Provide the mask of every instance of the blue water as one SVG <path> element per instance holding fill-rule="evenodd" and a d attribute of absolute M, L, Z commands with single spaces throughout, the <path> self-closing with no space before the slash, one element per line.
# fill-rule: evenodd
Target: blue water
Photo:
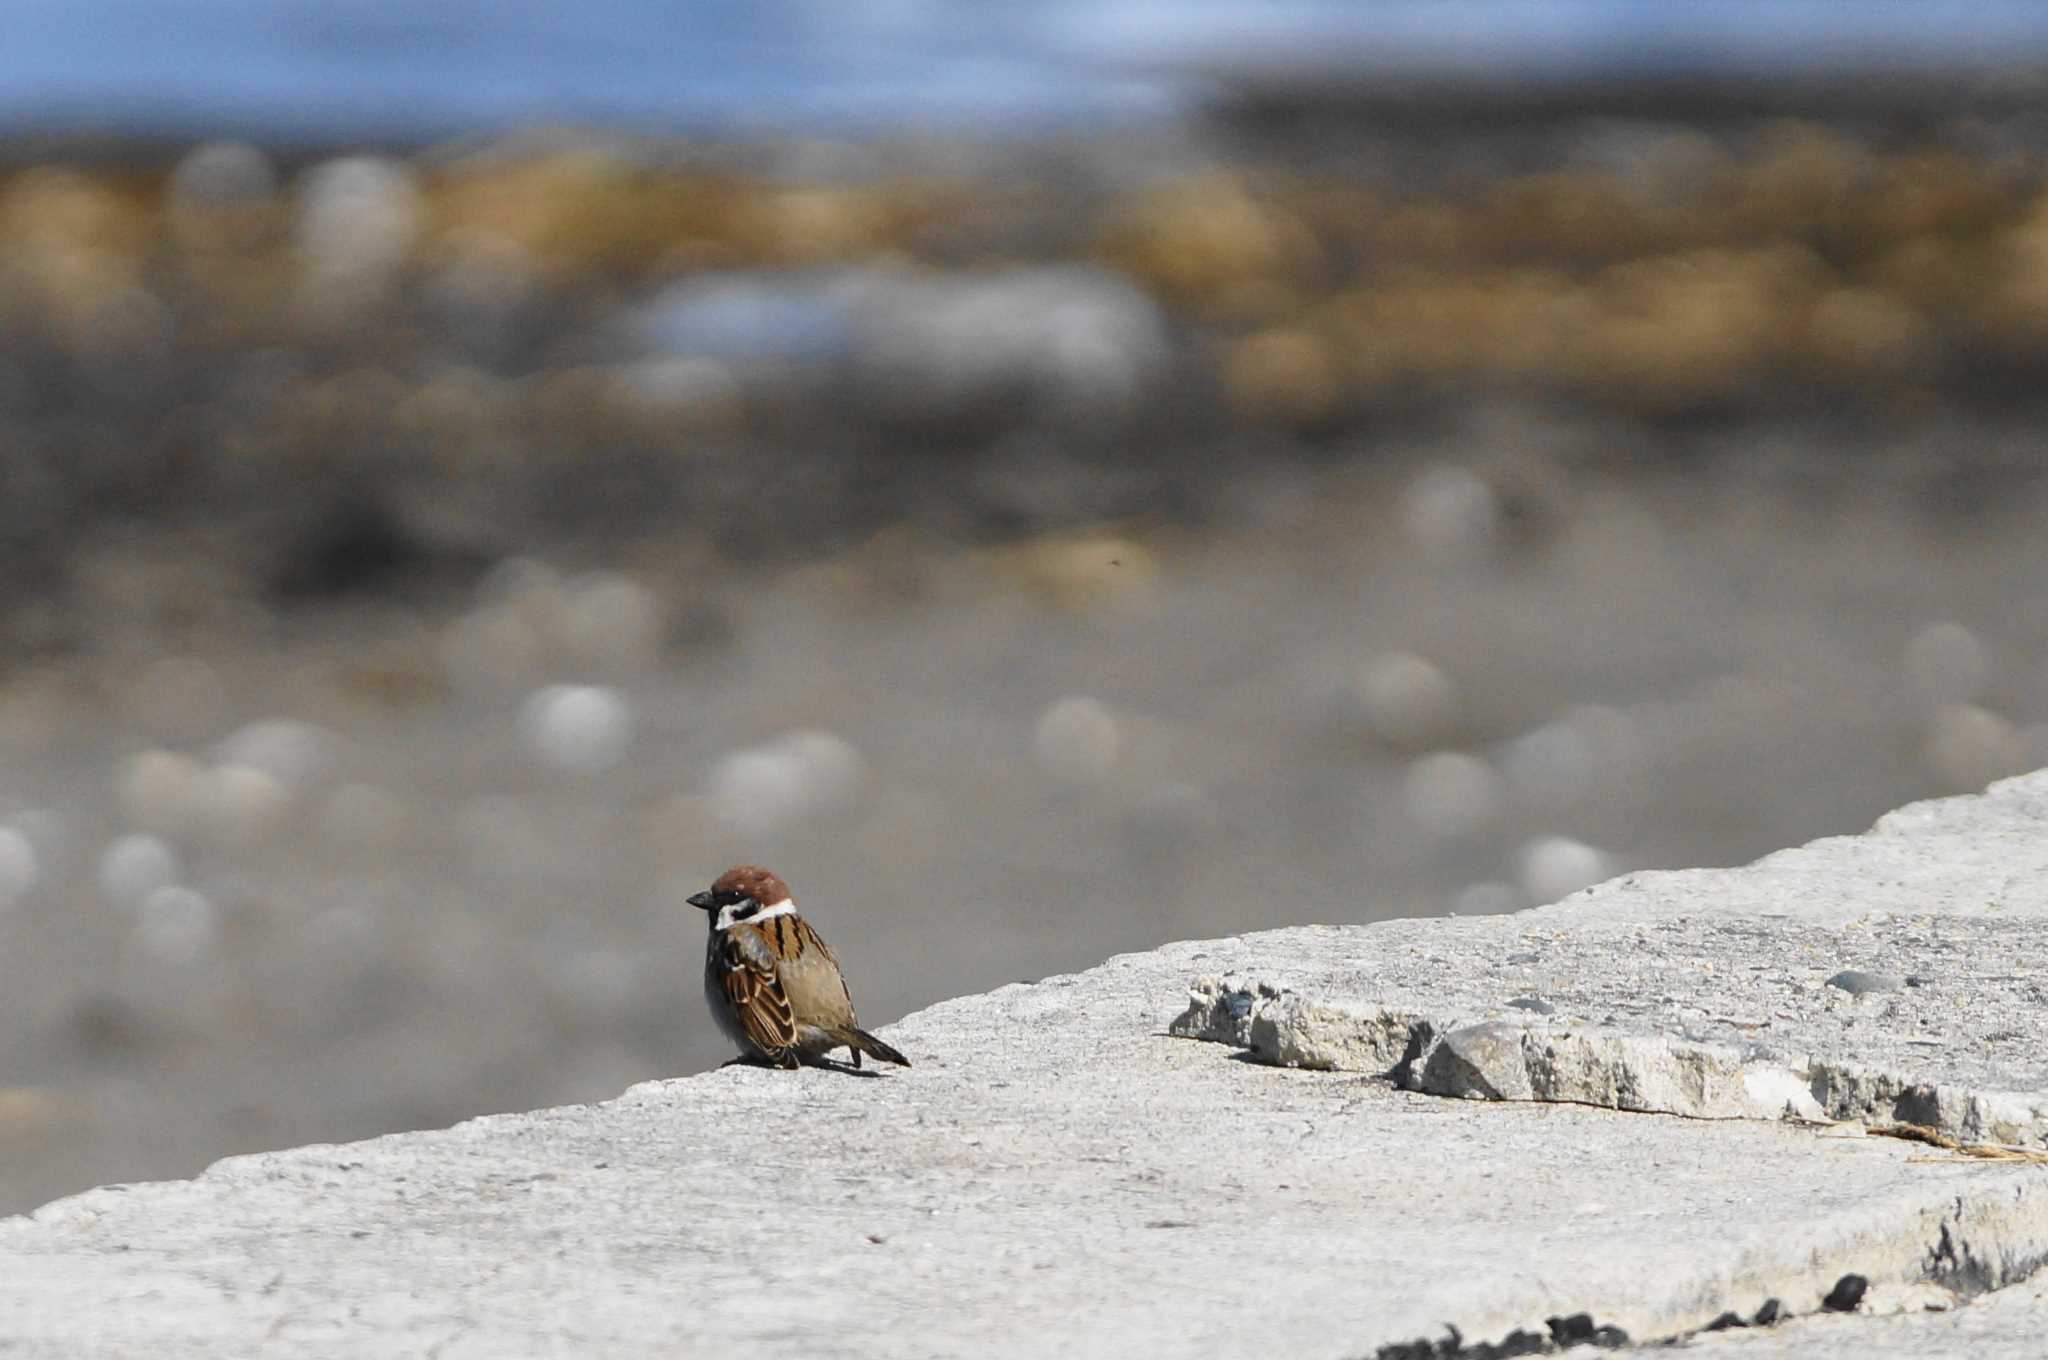
<path fill-rule="evenodd" d="M 1202 73 L 1309 66 L 1321 72 L 1449 74 L 1573 80 L 1610 75 L 1725 73 L 1792 75 L 1850 66 L 1941 70 L 2040 64 L 2048 52 L 2048 3 L 1980 0 L 1288 0 L 553 0 L 0 0 L 0 129 L 247 135 L 272 138 L 429 137 L 548 121 L 646 130 L 858 130 L 921 125 L 991 129 L 1075 125 L 1172 113 L 1200 94 Z"/>

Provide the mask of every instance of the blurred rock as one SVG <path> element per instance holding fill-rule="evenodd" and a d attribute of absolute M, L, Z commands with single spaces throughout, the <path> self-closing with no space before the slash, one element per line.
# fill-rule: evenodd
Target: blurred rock
<path fill-rule="evenodd" d="M 1981 698 L 1990 677 L 1990 655 L 1979 635 L 1959 623 L 1945 621 L 1928 624 L 1912 637 L 1904 652 L 1904 665 L 1907 681 L 1916 694 L 1932 705 L 1968 704 Z"/>
<path fill-rule="evenodd" d="M 1551 721 L 1509 742 L 1500 755 L 1501 768 L 1518 794 L 1533 803 L 1551 806 L 1568 805 L 1585 797 L 1591 789 L 1596 766 L 1596 755 L 1592 741 L 1580 725 L 1564 719 Z"/>
<path fill-rule="evenodd" d="M 1548 904 L 1602 881 L 1613 874 L 1607 855 L 1593 847 L 1567 837 L 1549 836 L 1532 840 L 1524 845 L 1518 856 L 1521 885 L 1529 900 L 1538 905 Z"/>
<path fill-rule="evenodd" d="M 622 694 L 610 687 L 585 685 L 552 685 L 533 693 L 521 711 L 520 729 L 529 751 L 549 767 L 563 774 L 591 776 L 616 768 L 630 750 L 635 727 L 633 710 Z"/>
<path fill-rule="evenodd" d="M 190 964 L 205 956 L 212 948 L 218 928 L 218 913 L 210 898 L 186 886 L 166 885 L 151 890 L 136 907 L 135 939 L 148 953 L 169 964 Z"/>
<path fill-rule="evenodd" d="M 1042 770 L 1060 780 L 1078 784 L 1096 783 L 1107 777 L 1117 765 L 1123 743 L 1120 725 L 1111 710 L 1098 700 L 1085 696 L 1071 696 L 1057 701 L 1042 712 L 1034 727 L 1033 752 Z"/>
<path fill-rule="evenodd" d="M 296 243 L 312 274 L 359 286 L 378 283 L 408 261 L 421 228 L 421 206 L 411 170 L 396 161 L 373 157 L 354 157 L 327 161 L 304 174 L 297 188 L 298 208 Z"/>
<path fill-rule="evenodd" d="M 444 261 L 424 283 L 424 296 L 468 351 L 485 359 L 504 359 L 522 339 L 527 315 L 540 293 L 540 279 L 527 251 L 516 242 L 495 233 L 472 231 L 447 237 L 439 246 Z"/>
<path fill-rule="evenodd" d="M 796 731 L 761 746 L 738 751 L 723 757 L 713 769 L 708 792 L 711 815 L 724 826 L 743 835 L 764 835 L 810 817 L 844 806 L 856 796 L 865 777 L 865 761 L 851 744 L 831 733 L 819 730 Z"/>
<path fill-rule="evenodd" d="M 651 426 L 691 432 L 731 430 L 740 426 L 746 413 L 742 383 L 731 367 L 719 359 L 697 355 L 682 356 L 658 355 L 637 360 L 617 370 L 619 398 L 627 409 Z"/>
<path fill-rule="evenodd" d="M 1455 735 L 1462 708 L 1455 682 L 1439 665 L 1406 651 L 1382 655 L 1366 665 L 1354 683 L 1354 693 L 1373 736 L 1387 744 L 1406 749 L 1425 749 Z"/>
<path fill-rule="evenodd" d="M 254 248 L 270 230 L 272 209 L 278 186 L 277 175 L 268 157 L 256 147 L 243 142 L 209 142 L 194 149 L 179 161 L 166 188 L 166 209 L 172 231 L 185 249 L 197 251 L 236 251 Z"/>
<path fill-rule="evenodd" d="M 1496 880 L 1473 883 L 1459 890 L 1452 901 L 1451 914 L 1459 916 L 1501 915 L 1520 910 L 1530 904 L 1521 889 L 1510 883 Z"/>
<path fill-rule="evenodd" d="M 1402 493 L 1399 510 L 1402 525 L 1411 540 L 1430 558 L 1447 563 L 1464 563 L 1482 560 L 1493 552 L 1501 533 L 1501 508 L 1491 485 L 1468 469 L 1453 464 L 1433 463 L 1416 473 Z"/>
<path fill-rule="evenodd" d="M 1148 298 L 1114 275 L 1078 268 L 1052 268 L 956 279 L 887 279 L 864 291 L 855 314 L 854 382 L 865 406 L 895 421 L 941 423 L 1028 413 L 1079 428 L 1114 427 L 1129 419 L 1169 369 L 1171 354 L 1162 317 Z"/>
<path fill-rule="evenodd" d="M 15 826 L 0 825 L 0 912 L 8 909 L 36 889 L 42 878 L 42 866 L 36 846 L 30 837 Z"/>
<path fill-rule="evenodd" d="M 287 789 L 302 789 L 322 779 L 334 761 L 334 735 L 314 724 L 294 719 L 274 718 L 248 723 L 226 737 L 216 749 L 222 764 L 245 766 L 266 773 Z"/>
<path fill-rule="evenodd" d="M 115 840 L 103 851 L 98 864 L 97 879 L 102 896 L 114 906 L 135 907 L 152 893 L 177 881 L 183 872 L 177 855 L 163 840 L 148 834 L 131 834 Z"/>
<path fill-rule="evenodd" d="M 249 764 L 228 763 L 207 771 L 200 786 L 206 805 L 203 828 L 214 844 L 227 848 L 249 849 L 271 838 L 282 828 L 292 803 L 291 787 L 268 769 Z"/>
<path fill-rule="evenodd" d="M 1975 792 L 2000 779 L 2025 771 L 2029 754 L 2011 722 L 2001 715 L 1971 704 L 1948 704 L 1937 710 L 1930 721 L 1923 748 L 1926 765 L 1944 792 Z"/>
<path fill-rule="evenodd" d="M 625 317 L 625 327 L 642 345 L 667 357 L 707 359 L 738 366 L 770 362 L 831 366 L 842 363 L 852 350 L 852 309 L 866 282 L 862 277 L 833 273 L 787 275 L 741 273 L 704 276 L 671 286 Z"/>
<path fill-rule="evenodd" d="M 130 759 L 119 778 L 117 794 L 121 811 L 130 823 L 156 835 L 176 838 L 188 834 L 202 817 L 202 786 L 207 771 L 198 761 L 186 754 L 165 750 L 143 751 Z"/>

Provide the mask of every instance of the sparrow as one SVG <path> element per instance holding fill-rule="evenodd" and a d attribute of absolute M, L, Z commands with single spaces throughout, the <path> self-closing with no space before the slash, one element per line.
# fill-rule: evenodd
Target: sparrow
<path fill-rule="evenodd" d="M 687 898 L 689 904 L 706 912 L 709 927 L 704 976 L 706 999 L 720 1030 L 741 1047 L 742 1053 L 788 1070 L 842 1046 L 849 1050 L 853 1067 L 860 1067 L 862 1054 L 907 1067 L 910 1061 L 891 1046 L 858 1027 L 854 1008 L 837 958 L 813 927 L 798 913 L 784 880 L 760 866 L 740 865 L 719 876 L 708 890 Z"/>

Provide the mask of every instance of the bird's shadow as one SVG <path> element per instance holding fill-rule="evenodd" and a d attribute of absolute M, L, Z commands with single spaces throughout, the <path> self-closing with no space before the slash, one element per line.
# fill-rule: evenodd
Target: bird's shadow
<path fill-rule="evenodd" d="M 869 1068 L 857 1068 L 847 1062 L 821 1057 L 806 1057 L 801 1061 L 802 1066 L 835 1072 L 843 1075 L 865 1079 L 878 1079 L 882 1077 L 880 1070 Z M 740 1066 L 777 1070 L 788 1070 L 757 1056 L 744 1055 L 734 1057 L 721 1064 L 721 1068 Z"/>

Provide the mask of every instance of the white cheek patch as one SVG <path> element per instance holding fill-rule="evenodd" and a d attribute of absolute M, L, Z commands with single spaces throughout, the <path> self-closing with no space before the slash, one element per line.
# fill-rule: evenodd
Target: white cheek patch
<path fill-rule="evenodd" d="M 740 923 L 758 923 L 774 917 L 792 915 L 795 910 L 792 900 L 786 898 L 779 902 L 768 906 L 755 908 L 753 904 L 742 902 L 721 907 L 715 922 L 715 929 L 726 930 Z"/>

